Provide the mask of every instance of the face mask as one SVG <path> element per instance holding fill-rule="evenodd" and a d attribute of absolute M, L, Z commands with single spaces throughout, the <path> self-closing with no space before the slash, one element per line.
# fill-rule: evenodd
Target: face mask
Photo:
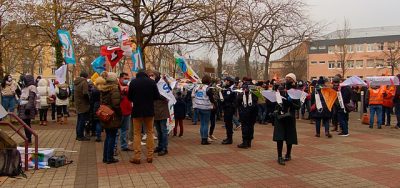
<path fill-rule="evenodd" d="M 123 84 L 126 85 L 128 85 L 129 81 L 130 80 L 123 80 Z"/>

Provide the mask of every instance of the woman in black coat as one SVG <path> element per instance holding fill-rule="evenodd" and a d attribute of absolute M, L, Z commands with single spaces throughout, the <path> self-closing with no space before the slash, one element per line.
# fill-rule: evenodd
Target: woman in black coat
<path fill-rule="evenodd" d="M 177 92 L 177 101 L 174 106 L 175 128 L 174 126 L 173 132 L 173 136 L 176 136 L 177 134 L 177 128 L 179 125 L 180 129 L 180 132 L 179 137 L 183 136 L 183 120 L 185 119 L 186 115 L 186 104 L 181 92 Z"/>
<path fill-rule="evenodd" d="M 286 76 L 286 81 L 285 86 L 281 85 L 278 89 L 282 97 L 282 104 L 277 104 L 274 113 L 273 112 L 274 126 L 273 141 L 277 142 L 278 160 L 279 165 L 285 165 L 285 161 L 291 161 L 291 150 L 293 144 L 298 144 L 297 138 L 296 123 L 295 114 L 296 110 L 300 109 L 300 100 L 291 99 L 286 91 L 295 87 L 296 78 L 294 74 L 291 73 Z M 284 159 L 282 156 L 283 142 L 286 141 L 287 148 L 287 152 Z"/>
<path fill-rule="evenodd" d="M 315 122 L 316 133 L 315 137 L 320 137 L 320 133 L 321 123 L 321 121 L 325 129 L 325 135 L 329 138 L 333 137 L 332 136 L 329 131 L 329 123 L 332 116 L 332 112 L 328 109 L 326 102 L 322 94 L 321 89 L 325 87 L 325 82 L 323 78 L 324 77 L 320 77 L 316 86 L 313 92 L 312 93 L 311 100 L 311 104 L 312 108 L 311 115 Z M 316 104 L 316 96 L 315 98 L 316 92 L 319 97 L 322 105 L 322 109 L 317 109 Z"/>

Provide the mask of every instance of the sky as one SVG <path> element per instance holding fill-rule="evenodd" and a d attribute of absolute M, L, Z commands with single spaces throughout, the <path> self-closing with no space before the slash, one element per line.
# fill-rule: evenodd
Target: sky
<path fill-rule="evenodd" d="M 351 28 L 364 28 L 368 27 L 391 26 L 400 25 L 400 0 L 302 0 L 309 5 L 306 12 L 313 21 L 318 22 L 326 26 L 321 34 L 326 34 L 342 27 L 345 19 L 347 20 Z M 196 49 L 195 52 L 190 52 L 191 56 L 197 59 L 203 59 L 210 58 L 215 65 L 216 63 L 216 55 L 215 50 L 210 51 L 209 49 Z M 225 55 L 224 59 L 233 62 L 240 52 L 237 53 L 229 54 Z M 262 61 L 262 58 L 254 55 L 253 59 Z M 279 57 L 276 55 L 275 59 Z"/>

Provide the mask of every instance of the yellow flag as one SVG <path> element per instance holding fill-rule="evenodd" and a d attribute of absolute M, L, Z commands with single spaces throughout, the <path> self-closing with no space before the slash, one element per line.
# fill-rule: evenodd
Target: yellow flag
<path fill-rule="evenodd" d="M 322 94 L 326 104 L 330 112 L 331 111 L 332 111 L 333 104 L 334 104 L 337 98 L 337 92 L 331 88 L 322 88 L 321 91 Z"/>
<path fill-rule="evenodd" d="M 91 77 L 92 82 L 95 83 L 96 79 L 100 76 L 99 75 L 96 71 Z"/>

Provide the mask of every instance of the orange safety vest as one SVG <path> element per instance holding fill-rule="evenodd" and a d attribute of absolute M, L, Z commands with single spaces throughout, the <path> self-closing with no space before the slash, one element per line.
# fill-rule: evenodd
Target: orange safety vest
<path fill-rule="evenodd" d="M 372 105 L 381 105 L 383 104 L 383 100 L 384 86 L 382 88 L 382 86 L 378 89 L 369 89 L 369 104 Z"/>
<path fill-rule="evenodd" d="M 383 106 L 386 107 L 392 108 L 394 104 L 393 105 L 393 100 L 395 93 L 395 87 L 393 86 L 387 86 L 385 89 L 386 97 L 383 98 Z"/>

